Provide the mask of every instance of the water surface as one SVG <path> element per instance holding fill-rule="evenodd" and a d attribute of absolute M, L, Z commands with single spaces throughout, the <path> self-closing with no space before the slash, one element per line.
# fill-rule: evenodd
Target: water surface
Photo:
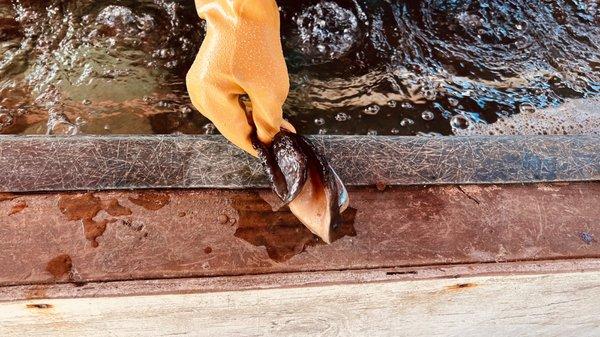
<path fill-rule="evenodd" d="M 340 134 L 449 135 L 484 129 L 493 134 L 504 133 L 485 125 L 511 120 L 513 115 L 560 114 L 559 106 L 570 99 L 595 97 L 600 91 L 600 3 L 596 0 L 569 1 L 513 0 L 474 1 L 464 0 L 395 1 L 391 0 L 305 1 L 281 1 L 283 43 L 291 77 L 292 90 L 283 111 L 302 133 Z M 214 127 L 194 110 L 185 91 L 184 77 L 204 36 L 203 23 L 197 19 L 192 0 L 182 1 L 0 0 L 0 133 L 98 134 L 119 133 L 215 133 Z M 555 126 L 534 128 L 536 133 L 571 133 L 574 128 Z M 572 122 L 585 128 L 590 123 L 580 119 Z M 598 121 L 600 112 L 594 111 L 590 117 Z M 600 132 L 595 125 L 587 132 Z"/>

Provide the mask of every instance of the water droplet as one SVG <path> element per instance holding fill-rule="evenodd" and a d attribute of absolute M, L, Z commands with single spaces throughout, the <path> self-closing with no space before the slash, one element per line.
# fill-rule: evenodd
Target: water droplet
<path fill-rule="evenodd" d="M 426 121 L 430 121 L 434 119 L 434 115 L 432 111 L 426 110 L 427 111 L 423 111 L 421 115 L 422 119 Z"/>
<path fill-rule="evenodd" d="M 316 118 L 315 120 L 314 118 L 314 123 L 318 126 L 320 126 L 324 125 L 326 121 L 325 120 L 324 118 Z"/>
<path fill-rule="evenodd" d="M 376 115 L 380 110 L 380 106 L 376 105 L 372 105 L 370 106 L 369 106 L 364 109 L 364 113 L 368 115 Z"/>
<path fill-rule="evenodd" d="M 167 108 L 171 106 L 170 102 L 163 100 L 162 100 L 157 103 L 157 105 L 158 107 Z"/>
<path fill-rule="evenodd" d="M 468 129 L 472 124 L 471 120 L 467 116 L 461 115 L 457 115 L 453 116 L 450 122 L 452 128 L 461 129 Z"/>
<path fill-rule="evenodd" d="M 183 106 L 183 108 L 182 106 L 180 110 L 183 116 L 187 115 L 192 112 L 192 109 L 188 106 Z"/>
<path fill-rule="evenodd" d="M 387 105 L 390 107 L 395 108 L 397 106 L 397 102 L 393 100 L 389 101 L 388 101 Z"/>
<path fill-rule="evenodd" d="M 0 112 L 0 130 L 13 124 L 14 120 L 13 116 L 10 113 L 6 112 Z"/>
<path fill-rule="evenodd" d="M 212 123 L 208 123 L 203 126 L 204 133 L 207 135 L 210 135 L 215 133 L 216 129 L 215 125 Z"/>
<path fill-rule="evenodd" d="M 532 113 L 536 112 L 536 108 L 532 104 L 526 103 L 524 103 L 520 105 L 519 108 L 520 113 L 524 114 L 528 113 Z"/>
<path fill-rule="evenodd" d="M 414 121 L 412 119 L 408 118 L 405 118 L 401 120 L 400 125 L 403 127 L 409 126 L 414 124 Z"/>
<path fill-rule="evenodd" d="M 79 126 L 85 125 L 88 122 L 82 117 L 80 116 L 75 119 L 75 124 Z"/>
<path fill-rule="evenodd" d="M 342 122 L 346 121 L 350 119 L 350 116 L 347 114 L 343 112 L 340 112 L 336 114 L 335 119 L 337 121 Z"/>

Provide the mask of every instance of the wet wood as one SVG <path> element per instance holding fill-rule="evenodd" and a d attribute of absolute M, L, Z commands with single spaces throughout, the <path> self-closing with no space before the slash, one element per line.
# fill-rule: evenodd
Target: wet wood
<path fill-rule="evenodd" d="M 269 187 L 259 162 L 218 136 L 129 136 L 88 136 L 66 137 L 31 136 L 0 136 L 0 166 L 4 170 L 0 178 L 0 192 L 13 192 L 158 188 L 250 188 Z M 324 152 L 336 171 L 347 185 L 360 186 L 380 184 L 394 185 L 543 182 L 600 180 L 600 135 L 578 135 L 574 136 L 480 136 L 458 137 L 312 136 L 312 141 Z"/>
<path fill-rule="evenodd" d="M 30 300 L 0 303 L 0 335 L 5 336 L 46 336 L 56 334 L 62 336 L 76 336 L 112 334 L 123 336 L 158 336 L 175 335 L 208 336 L 242 335 L 247 336 L 428 336 L 540 336 L 594 336 L 600 334 L 600 272 L 591 272 L 539 275 L 483 276 L 460 279 L 428 280 L 336 285 L 279 289 L 208 293 L 174 294 L 142 296 Z"/>
<path fill-rule="evenodd" d="M 394 188 L 354 188 L 350 190 L 351 208 L 346 214 L 341 238 L 330 245 L 320 243 L 285 209 L 273 212 L 273 197 L 265 191 L 187 190 L 162 191 L 158 194 L 129 191 L 57 194 L 15 195 L 0 203 L 0 251 L 7 252 L 0 260 L 0 286 L 65 283 L 83 287 L 87 282 L 194 277 L 218 277 L 232 275 L 258 275 L 295 272 L 325 272 L 329 271 L 517 261 L 536 261 L 600 257 L 599 229 L 600 209 L 600 183 L 572 183 L 568 184 L 410 187 Z M 89 238 L 85 224 L 90 221 L 106 224 L 105 232 L 95 238 L 97 248 Z M 65 273 L 48 272 L 48 263 L 69 255 L 70 267 Z M 9 215 L 15 204 L 23 202 L 30 206 L 18 213 Z M 133 202 L 149 199 L 153 210 Z M 83 201 L 96 200 L 87 209 Z M 84 214 L 84 217 L 74 217 L 68 214 Z M 96 213 L 90 219 L 89 208 Z"/>

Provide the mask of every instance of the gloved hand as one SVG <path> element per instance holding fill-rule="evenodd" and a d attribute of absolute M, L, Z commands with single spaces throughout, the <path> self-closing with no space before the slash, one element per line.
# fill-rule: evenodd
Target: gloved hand
<path fill-rule="evenodd" d="M 281 46 L 279 12 L 275 0 L 195 0 L 199 16 L 207 21 L 207 34 L 194 63 L 187 76 L 186 82 L 192 102 L 200 112 L 211 120 L 223 135 L 236 145 L 255 156 L 259 156 L 277 194 L 284 202 L 288 203 L 291 210 L 312 232 L 318 235 L 326 242 L 330 242 L 341 213 L 348 203 L 348 195 L 342 183 L 328 163 L 304 137 L 295 134 L 294 127 L 282 119 L 282 107 L 289 90 L 289 78 Z M 252 105 L 252 115 L 248 117 L 239 100 L 240 95 L 248 94 Z"/>
<path fill-rule="evenodd" d="M 257 157 L 257 151 L 252 147 L 253 122 L 259 140 L 268 146 L 281 128 L 294 132 L 293 126 L 282 119 L 282 106 L 289 92 L 289 77 L 283 54 L 280 38 L 280 24 L 279 11 L 275 0 L 196 0 L 196 6 L 199 16 L 207 21 L 207 34 L 193 65 L 187 75 L 186 82 L 192 103 L 201 113 L 212 121 L 223 136 L 239 147 Z M 239 97 L 244 94 L 249 95 L 252 105 L 252 118 L 248 121 L 245 111 L 239 103 Z"/>

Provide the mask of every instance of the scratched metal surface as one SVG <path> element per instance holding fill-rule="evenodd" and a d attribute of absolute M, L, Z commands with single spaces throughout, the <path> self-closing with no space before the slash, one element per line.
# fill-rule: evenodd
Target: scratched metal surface
<path fill-rule="evenodd" d="M 1 136 L 0 141 L 0 192 L 158 188 L 255 188 L 268 186 L 258 162 L 228 143 L 220 136 L 88 136 L 66 137 L 31 136 Z M 342 179 L 349 185 L 470 184 L 600 180 L 600 136 L 592 135 L 574 136 L 504 136 L 433 137 L 333 136 L 311 136 L 312 140 L 323 150 Z"/>

